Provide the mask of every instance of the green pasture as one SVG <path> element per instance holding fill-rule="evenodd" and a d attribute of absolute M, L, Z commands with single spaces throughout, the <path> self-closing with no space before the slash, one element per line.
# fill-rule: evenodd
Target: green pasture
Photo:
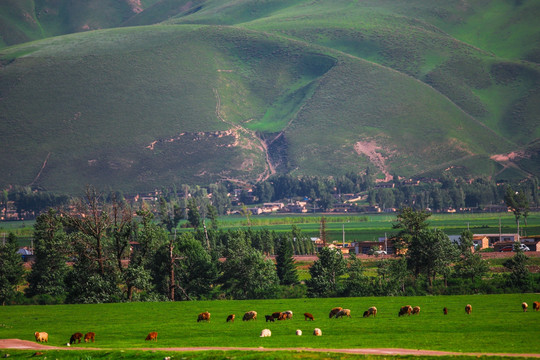
<path fill-rule="evenodd" d="M 540 353 L 540 343 L 536 340 L 540 334 L 540 312 L 529 311 L 524 313 L 520 307 L 523 300 L 530 304 L 540 299 L 539 294 L 513 294 L 505 295 L 414 297 L 388 297 L 272 300 L 127 303 L 87 305 L 21 306 L 0 307 L 0 338 L 15 338 L 34 341 L 34 331 L 48 331 L 50 345 L 65 346 L 73 332 L 96 332 L 96 344 L 76 344 L 72 348 L 96 347 L 110 349 L 216 346 L 220 347 L 311 348 L 409 348 L 465 352 Z M 291 320 L 265 323 L 264 314 L 292 309 L 294 316 Z M 329 310 L 337 305 L 351 310 L 352 318 L 328 319 Z M 399 307 L 409 305 L 422 307 L 419 316 L 398 317 Z M 256 321 L 242 322 L 242 313 L 255 309 L 259 315 Z M 377 318 L 362 318 L 363 311 L 372 306 L 378 307 Z M 213 315 L 210 322 L 197 322 L 197 313 L 208 311 Z M 144 342 L 146 336 L 151 331 L 159 332 L 158 343 Z M 260 331 L 265 328 L 272 330 L 272 337 L 260 338 Z M 315 322 L 304 321 L 303 312 L 313 313 Z M 225 323 L 226 316 L 233 313 L 238 317 L 234 323 Z M 463 308 L 470 303 L 474 309 L 471 315 L 466 315 Z M 314 327 L 322 329 L 322 337 L 311 336 Z M 296 329 L 301 329 L 305 336 L 295 336 Z M 443 306 L 449 309 L 448 316 L 443 316 Z"/>
<path fill-rule="evenodd" d="M 345 232 L 345 241 L 375 241 L 380 237 L 384 237 L 385 233 L 389 236 L 396 231 L 391 227 L 396 221 L 396 214 L 374 214 L 364 215 L 358 214 L 350 215 L 325 215 L 327 232 L 331 241 L 343 241 L 343 228 Z M 517 229 L 515 218 L 512 213 L 476 213 L 474 214 L 434 214 L 427 220 L 431 227 L 441 229 L 448 235 L 458 235 L 463 231 L 469 229 L 474 233 L 482 234 L 493 233 L 499 233 L 499 220 L 501 233 L 515 233 Z M 299 215 L 284 215 L 275 214 L 269 215 L 252 216 L 250 220 L 252 224 L 251 229 L 268 229 L 281 233 L 290 232 L 293 224 L 302 230 L 306 235 L 316 237 L 320 236 L 320 222 L 321 214 Z M 530 213 L 527 220 L 528 224 L 524 225 L 523 220 L 520 221 L 520 229 L 523 235 L 540 235 L 540 213 Z M 220 229 L 230 229 L 247 228 L 247 221 L 245 217 L 237 216 L 219 217 Z M 193 231 L 190 229 L 183 229 L 180 231 Z"/>
<path fill-rule="evenodd" d="M 357 241 L 374 241 L 386 234 L 389 236 L 393 233 L 392 224 L 396 222 L 396 214 L 371 214 L 367 215 L 355 214 L 346 215 L 324 215 L 327 221 L 326 226 L 330 240 L 340 242 L 343 238 L 343 226 L 345 230 L 345 238 L 346 242 Z M 474 233 L 482 234 L 493 233 L 499 233 L 499 219 L 502 233 L 515 233 L 517 228 L 513 214 L 509 213 L 477 213 L 475 214 L 433 214 L 428 220 L 431 227 L 442 229 L 447 235 L 458 235 L 464 230 L 469 229 Z M 274 214 L 270 215 L 251 216 L 252 229 L 267 229 L 281 233 L 290 232 L 293 224 L 302 230 L 306 235 L 316 237 L 320 236 L 320 222 L 321 214 L 289 215 Z M 20 237 L 20 245 L 29 245 L 33 230 L 33 221 L 11 222 L 0 222 L 0 240 L 3 233 L 13 232 Z M 219 217 L 219 226 L 222 230 L 248 228 L 246 218 L 238 215 Z M 524 225 L 523 220 L 520 221 L 520 228 L 524 235 L 540 235 L 540 213 L 535 212 L 528 215 L 528 224 Z M 179 232 L 189 232 L 194 230 L 187 228 L 178 228 Z"/>

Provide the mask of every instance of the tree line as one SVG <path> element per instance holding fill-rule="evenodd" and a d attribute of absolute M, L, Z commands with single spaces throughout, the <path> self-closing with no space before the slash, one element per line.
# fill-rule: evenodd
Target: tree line
<path fill-rule="evenodd" d="M 251 192 L 246 188 L 240 192 L 239 199 L 241 203 L 246 204 L 282 201 L 289 199 L 306 199 L 314 208 L 328 210 L 338 203 L 343 203 L 343 194 L 367 194 L 367 201 L 372 206 L 378 206 L 383 209 L 409 207 L 417 209 L 430 209 L 434 212 L 447 209 L 474 208 L 480 209 L 489 205 L 502 205 L 505 201 L 509 187 L 517 193 L 533 207 L 539 207 L 538 178 L 532 178 L 512 183 L 506 182 L 500 184 L 491 179 L 479 178 L 472 180 L 459 177 L 455 178 L 444 176 L 439 179 L 429 179 L 412 183 L 395 176 L 393 180 L 383 186 L 377 184 L 368 167 L 364 174 L 350 173 L 334 177 L 276 175 L 252 186 Z M 218 215 L 223 215 L 232 209 L 231 193 L 236 189 L 237 185 L 230 183 L 220 183 L 207 186 L 176 185 L 161 188 L 158 203 L 160 214 L 167 213 L 171 219 L 188 219 L 188 210 L 196 207 L 199 211 L 199 221 Z M 7 212 L 8 201 L 13 201 L 18 214 L 30 213 L 38 214 L 50 207 L 57 207 L 67 204 L 72 198 L 66 195 L 39 191 L 34 191 L 29 187 L 15 187 L 9 190 L 3 190 L 0 197 L 0 211 Z M 111 191 L 106 197 L 108 201 L 125 198 L 123 193 Z M 351 210 L 363 211 L 362 207 L 353 206 Z M 197 222 L 196 217 L 190 220 Z"/>
<path fill-rule="evenodd" d="M 222 231 L 214 224 L 177 235 L 170 217 L 155 218 L 153 213 L 143 207 L 134 214 L 127 204 L 112 199 L 108 203 L 93 189 L 89 187 L 85 197 L 76 200 L 70 211 L 50 210 L 37 218 L 34 229 L 35 261 L 30 271 L 25 274 L 16 238 L 12 233 L 0 247 L 0 303 L 90 303 L 135 301 L 222 299 L 253 299 L 299 297 L 363 296 L 523 292 L 540 290 L 540 277 L 529 272 L 526 266 L 528 258 L 520 251 L 503 265 L 511 271 L 505 274 L 493 274 L 479 254 L 472 251 L 472 232 L 463 232 L 459 244 L 453 244 L 441 230 L 429 228 L 428 211 L 405 208 L 398 210 L 394 229 L 393 239 L 400 254 L 395 258 L 376 261 L 377 276 L 366 275 L 364 263 L 352 253 L 347 260 L 339 250 L 325 247 L 318 252 L 318 259 L 309 267 L 310 279 L 300 283 L 293 255 L 314 253 L 313 243 L 294 224 L 288 234 L 279 234 L 266 230 L 242 230 Z M 22 293 L 18 288 L 24 281 L 27 285 Z M 275 263 L 267 257 L 276 253 Z M 174 221 L 174 210 L 170 215 Z"/>
<path fill-rule="evenodd" d="M 162 212 L 162 218 L 155 218 L 153 213 L 143 207 L 134 214 L 129 205 L 113 198 L 108 203 L 94 188 L 89 188 L 85 197 L 76 200 L 69 210 L 58 211 L 51 209 L 37 218 L 34 228 L 35 262 L 24 280 L 21 256 L 17 254 L 17 238 L 11 233 L 0 249 L 0 265 L 3 270 L 0 276 L 0 302 L 25 302 L 24 296 L 39 303 L 93 303 L 126 301 L 185 300 L 228 298 L 237 299 L 279 297 L 281 293 L 280 285 L 291 286 L 283 266 L 289 266 L 291 271 L 297 271 L 292 263 L 276 266 L 267 256 L 276 253 L 280 259 L 280 251 L 295 254 L 312 254 L 314 250 L 312 241 L 293 225 L 289 234 L 279 234 L 266 230 L 219 230 L 215 222 L 207 228 L 196 228 L 189 232 L 176 235 L 173 210 L 172 219 Z M 16 289 L 25 279 L 28 284 L 23 294 Z M 193 208 L 188 211 L 187 217 L 197 217 Z"/>
<path fill-rule="evenodd" d="M 278 175 L 256 185 L 253 192 L 260 202 L 267 202 L 290 198 L 301 197 L 314 201 L 318 207 L 327 210 L 337 203 L 342 202 L 340 198 L 343 194 L 351 194 L 366 193 L 368 202 L 372 206 L 376 205 L 382 208 L 398 208 L 409 207 L 417 209 L 424 209 L 429 208 L 433 211 L 438 211 L 450 208 L 456 209 L 465 208 L 481 208 L 488 205 L 504 204 L 506 192 L 509 187 L 523 195 L 532 206 L 539 207 L 538 178 L 525 179 L 515 183 L 505 182 L 499 185 L 495 180 L 484 178 L 478 178 L 470 181 L 460 177 L 454 178 L 445 175 L 439 179 L 431 179 L 415 182 L 400 180 L 395 176 L 393 180 L 384 186 L 377 185 L 368 168 L 365 174 L 350 173 L 343 175 L 329 178 L 313 176 L 295 177 L 288 175 Z"/>
<path fill-rule="evenodd" d="M 415 210 L 411 208 L 403 208 L 398 211 L 396 222 L 393 226 L 395 232 L 392 237 L 400 254 L 394 259 L 381 259 L 376 262 L 377 276 L 370 276 L 366 274 L 363 262 L 353 254 L 346 260 L 338 250 L 324 247 L 318 254 L 319 258 L 309 269 L 311 278 L 306 281 L 308 296 L 317 297 L 350 296 L 400 296 L 436 294 L 461 294 L 534 292 L 540 290 L 540 276 L 531 273 L 527 267 L 528 257 L 516 246 L 515 256 L 506 260 L 502 265 L 510 271 L 503 274 L 491 273 L 488 264 L 479 253 L 473 251 L 473 233 L 465 230 L 461 235 L 459 243 L 454 243 L 439 229 L 431 229 L 427 220 L 431 214 L 424 210 Z"/>

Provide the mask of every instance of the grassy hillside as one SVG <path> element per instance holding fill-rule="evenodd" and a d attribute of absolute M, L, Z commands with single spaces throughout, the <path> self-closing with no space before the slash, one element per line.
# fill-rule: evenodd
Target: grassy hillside
<path fill-rule="evenodd" d="M 0 83 L 0 141 L 5 145 L 0 152 L 0 188 L 12 184 L 29 184 L 51 190 L 77 191 L 87 183 L 130 191 L 183 182 L 204 183 L 226 179 L 257 182 L 276 171 L 296 174 L 334 175 L 373 167 L 383 177 L 393 173 L 403 176 L 436 175 L 450 170 L 457 175 L 485 175 L 511 179 L 540 174 L 537 140 L 540 136 L 537 115 L 540 102 L 540 66 L 534 61 L 540 45 L 540 32 L 532 14 L 540 14 L 540 4 L 531 0 L 516 2 L 508 0 L 460 2 L 414 0 L 406 3 L 394 0 L 353 2 L 347 1 L 175 0 L 134 2 L 101 0 L 99 8 L 90 8 L 90 2 L 44 1 L 8 2 L 0 6 L 0 32 L 5 43 L 9 33 L 3 24 L 10 24 L 29 40 L 58 34 L 118 26 L 132 27 L 84 32 L 0 49 L 1 72 Z M 33 22 L 23 22 L 22 13 L 31 15 Z M 139 26 L 164 21 L 161 25 Z"/>
<path fill-rule="evenodd" d="M 73 1 L 67 0 L 3 0 L 0 4 L 0 48 L 7 46 L 64 34 L 107 28 L 117 27 L 132 17 L 144 11 L 145 7 L 150 7 L 160 0 L 101 0 L 85 1 L 77 0 Z"/>

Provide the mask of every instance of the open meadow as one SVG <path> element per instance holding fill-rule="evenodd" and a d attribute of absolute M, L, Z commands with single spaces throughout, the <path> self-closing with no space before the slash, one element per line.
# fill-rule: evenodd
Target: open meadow
<path fill-rule="evenodd" d="M 512 294 L 508 295 L 485 295 L 418 297 L 386 297 L 225 301 L 172 302 L 150 303 L 126 303 L 91 305 L 9 306 L 0 308 L 0 339 L 18 339 L 34 341 L 34 331 L 46 331 L 49 335 L 49 345 L 65 347 L 72 333 L 94 331 L 96 335 L 96 343 L 72 345 L 77 348 L 95 347 L 112 350 L 145 348 L 200 347 L 328 348 L 340 349 L 353 348 L 402 348 L 464 352 L 540 354 L 540 312 L 532 311 L 532 303 L 540 300 L 540 294 Z M 293 319 L 266 323 L 264 315 L 292 309 L 294 315 Z M 351 310 L 351 318 L 329 319 L 328 315 L 331 307 L 340 306 Z M 398 317 L 399 308 L 404 305 L 421 306 L 420 315 Z M 243 323 L 242 314 L 250 310 L 258 311 L 258 320 Z M 363 318 L 361 314 L 371 306 L 378 307 L 377 317 Z M 197 314 L 206 310 L 212 314 L 210 322 L 197 322 Z M 150 331 L 158 331 L 158 342 L 144 341 Z M 272 337 L 259 338 L 261 330 L 266 328 L 272 330 Z M 303 312 L 311 312 L 315 318 L 314 322 L 304 320 Z M 225 323 L 226 316 L 235 313 L 235 323 Z M 523 312 L 520 305 L 524 301 L 529 302 L 529 312 Z M 466 304 L 472 304 L 472 314 L 466 315 L 464 309 Z M 312 335 L 314 327 L 322 329 L 322 337 Z M 296 329 L 302 329 L 304 336 L 295 336 Z M 448 307 L 448 315 L 443 315 L 443 307 Z"/>

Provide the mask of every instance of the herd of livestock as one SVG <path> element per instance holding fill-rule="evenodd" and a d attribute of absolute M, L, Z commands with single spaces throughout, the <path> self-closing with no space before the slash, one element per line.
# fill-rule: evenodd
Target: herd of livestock
<path fill-rule="evenodd" d="M 271 322 L 292 319 L 293 315 L 292 311 L 288 310 L 283 312 L 275 312 L 270 315 L 265 315 L 266 322 Z M 80 343 L 83 338 L 85 342 L 95 341 L 95 332 L 89 332 L 84 335 L 78 331 L 72 335 L 67 346 L 77 342 Z M 405 316 L 416 315 L 420 313 L 420 306 L 405 305 L 400 308 L 398 313 L 398 317 Z M 344 309 L 340 307 L 334 307 L 329 314 L 329 318 L 336 318 L 351 317 L 351 313 L 350 309 Z M 242 321 L 256 320 L 258 315 L 256 311 L 249 311 L 243 314 Z M 48 333 L 44 332 L 35 332 L 35 338 L 37 342 L 48 342 Z M 209 323 L 211 316 L 210 312 L 204 312 L 197 315 L 197 322 L 205 321 Z M 363 312 L 363 317 L 377 316 L 377 308 L 374 306 Z M 150 332 L 147 336 L 145 340 L 150 341 L 157 341 L 158 332 Z M 305 320 L 315 321 L 313 314 L 307 312 L 303 314 Z M 268 328 L 261 331 L 261 337 L 266 337 L 271 336 L 271 332 Z M 468 303 L 465 307 L 465 314 L 472 314 L 472 306 Z M 540 301 L 535 301 L 532 308 L 536 311 L 540 311 Z M 226 317 L 226 322 L 234 322 L 235 318 L 235 314 L 231 314 Z M 315 328 L 313 332 L 314 336 L 321 336 L 322 332 L 319 328 Z M 528 307 L 528 303 L 524 302 L 521 304 L 523 311 L 527 311 Z M 444 316 L 448 314 L 448 309 L 444 306 L 443 311 Z M 302 330 L 296 330 L 296 335 L 302 335 Z"/>

